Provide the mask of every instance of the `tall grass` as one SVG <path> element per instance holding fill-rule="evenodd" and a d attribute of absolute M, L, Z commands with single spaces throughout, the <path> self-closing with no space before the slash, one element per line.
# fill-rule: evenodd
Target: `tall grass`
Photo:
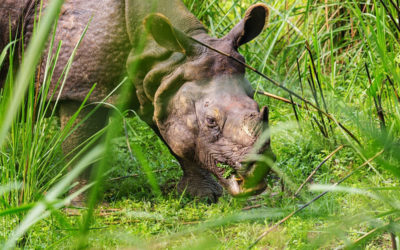
<path fill-rule="evenodd" d="M 91 93 L 97 84 L 94 84 L 79 108 L 62 130 L 58 129 L 56 109 L 59 104 L 60 93 L 57 97 L 54 93 L 58 87 L 61 91 L 68 78 L 68 74 L 77 51 L 90 23 L 83 32 L 57 82 L 56 88 L 50 93 L 50 85 L 53 78 L 53 73 L 56 66 L 59 54 L 62 49 L 62 41 L 56 46 L 54 40 L 58 15 L 64 0 L 51 2 L 43 16 L 33 31 L 33 35 L 23 56 L 14 81 L 13 59 L 18 58 L 16 50 L 16 41 L 11 42 L 0 54 L 1 65 L 7 53 L 10 61 L 5 86 L 1 93 L 1 122 L 0 161 L 2 170 L 1 175 L 0 202 L 0 217 L 7 222 L 17 219 L 17 223 L 12 223 L 13 230 L 7 233 L 3 248 L 8 249 L 14 248 L 17 244 L 22 247 L 26 244 L 26 232 L 38 222 L 50 216 L 54 218 L 67 228 L 72 226 L 67 222 L 66 215 L 57 211 L 68 206 L 73 199 L 84 192 L 89 192 L 87 210 L 82 218 L 80 229 L 80 234 L 76 236 L 76 247 L 85 247 L 87 243 L 86 237 L 93 220 L 93 211 L 98 201 L 105 173 L 109 170 L 105 167 L 112 164 L 111 140 L 121 133 L 121 126 L 126 114 L 119 110 L 124 110 L 133 86 L 125 78 L 117 86 L 103 101 L 96 103 L 96 107 L 87 115 L 90 116 L 98 108 L 103 105 L 112 106 L 114 112 L 112 122 L 108 124 L 104 139 L 99 145 L 88 151 L 89 146 L 103 135 L 105 130 L 101 130 L 86 141 L 72 152 L 75 156 L 68 162 L 61 152 L 61 144 L 87 117 L 75 124 L 80 111 L 84 108 Z M 158 185 L 154 178 L 151 169 L 145 167 L 149 165 L 140 148 L 133 144 L 133 152 L 143 166 L 156 195 L 160 193 Z M 91 182 L 74 193 L 66 194 L 76 183 L 72 183 L 84 170 L 92 166 L 92 175 Z M 106 103 L 107 99 L 118 90 L 122 86 L 120 101 L 116 107 Z M 45 61 L 45 71 L 42 83 L 38 83 L 40 71 L 36 72 L 36 66 L 41 58 Z M 136 48 L 138 52 L 143 49 L 144 43 L 142 38 Z M 43 57 L 44 47 L 49 39 L 47 57 Z M 134 65 L 131 73 L 134 75 L 138 65 Z M 56 53 L 52 54 L 54 45 Z"/>
<path fill-rule="evenodd" d="M 246 74 L 255 89 L 265 91 L 291 99 L 302 106 L 292 106 L 257 94 L 253 97 L 262 105 L 269 105 L 271 112 L 272 147 L 278 157 L 275 170 L 285 183 L 285 190 L 277 209 L 266 209 L 222 214 L 199 225 L 182 228 L 180 224 L 165 236 L 158 236 L 148 245 L 142 242 L 142 246 L 158 247 L 193 235 L 200 236 L 205 232 L 222 230 L 237 223 L 249 223 L 257 229 L 236 248 L 250 246 L 261 235 L 266 236 L 256 246 L 274 246 L 274 236 L 268 237 L 270 226 L 308 202 L 322 192 L 329 191 L 325 201 L 309 207 L 309 214 L 297 213 L 278 226 L 296 226 L 291 221 L 316 217 L 323 228 L 314 225 L 319 233 L 306 247 L 364 247 L 369 245 L 383 247 L 373 240 L 389 233 L 391 244 L 399 246 L 400 224 L 400 180 L 400 69 L 400 31 L 398 2 L 391 0 L 342 1 L 284 0 L 264 2 L 271 8 L 269 26 L 260 37 L 239 49 L 249 64 L 330 115 L 332 119 L 250 71 Z M 98 225 L 95 209 L 108 165 L 112 164 L 112 139 L 122 132 L 124 117 L 124 95 L 101 145 L 85 155 L 67 175 L 65 170 L 70 163 L 65 163 L 59 145 L 74 128 L 72 119 L 65 131 L 58 131 L 54 112 L 45 117 L 50 108 L 47 100 L 49 83 L 62 46 L 50 42 L 50 46 L 58 46 L 57 52 L 46 57 L 46 76 L 37 96 L 35 69 L 63 1 L 52 1 L 27 49 L 15 79 L 11 62 L 5 88 L 0 95 L 0 219 L 9 221 L 13 230 L 7 234 L 4 247 L 11 248 L 17 244 L 22 247 L 28 242 L 26 232 L 36 223 L 49 217 L 64 228 L 72 230 L 62 238 L 47 245 L 59 248 L 67 239 L 74 238 L 73 245 L 82 248 L 91 246 L 90 232 L 94 225 Z M 184 0 L 185 4 L 205 25 L 213 36 L 222 37 L 242 18 L 251 1 Z M 78 192 L 82 192 L 91 186 L 88 208 L 78 220 L 78 225 L 72 225 L 60 210 L 78 193 L 64 196 L 75 176 L 101 158 L 95 170 L 90 184 Z M 146 158 L 146 150 L 136 144 L 132 146 L 132 154 L 140 164 L 156 199 L 162 199 L 161 190 Z M 329 166 L 322 166 L 313 177 L 313 185 L 303 189 L 295 199 L 291 196 L 320 162 L 340 145 L 345 145 Z M 12 63 L 16 43 L 11 43 L 0 55 L 0 67 L 7 49 Z M 255 198 L 265 206 L 274 206 L 268 193 Z M 222 247 L 230 242 L 210 241 L 206 239 L 201 246 Z M 175 201 L 167 199 L 168 207 L 181 206 L 183 195 Z M 73 54 L 59 85 L 64 83 L 73 58 Z M 338 123 L 345 126 L 358 139 L 358 144 Z M 175 217 L 163 218 L 168 226 L 174 225 Z M 351 204 L 339 214 L 333 213 L 343 204 Z M 132 92 L 129 84 L 125 84 L 122 93 Z M 246 204 L 252 199 L 223 204 L 230 207 L 235 202 Z M 333 198 L 344 194 L 338 206 Z M 351 176 L 339 185 L 332 185 L 347 176 Z M 372 161 L 367 161 L 381 152 L 380 156 Z M 158 217 L 156 213 L 148 218 Z M 141 50 L 143 43 L 136 49 Z"/>
<path fill-rule="evenodd" d="M 4 50 L 0 59 L 3 61 L 7 51 L 10 63 L 4 89 L 1 94 L 0 113 L 0 151 L 1 179 L 0 215 L 1 219 L 10 222 L 16 218 L 20 223 L 13 223 L 14 229 L 8 233 L 8 239 L 4 242 L 3 249 L 14 248 L 17 243 L 24 245 L 24 236 L 31 226 L 68 204 L 73 198 L 90 186 L 87 186 L 75 193 L 63 198 L 62 195 L 70 188 L 73 181 L 82 171 L 99 158 L 103 151 L 101 147 L 95 148 L 78 162 L 71 172 L 64 176 L 65 171 L 70 163 L 66 163 L 60 151 L 62 142 L 73 128 L 74 120 L 87 100 L 83 102 L 81 107 L 70 121 L 64 130 L 57 129 L 55 114 L 59 97 L 55 97 L 55 104 L 47 100 L 48 96 L 53 97 L 54 94 L 49 92 L 49 87 L 61 48 L 61 44 L 57 45 L 56 53 L 52 54 L 54 43 L 54 35 L 58 17 L 63 1 L 52 1 L 47 8 L 43 17 L 34 29 L 33 34 L 14 79 L 13 61 L 16 57 L 16 42 L 11 42 Z M 36 77 L 36 66 L 39 62 L 48 40 L 50 40 L 49 49 L 45 64 L 45 70 L 43 84 L 38 84 Z M 58 87 L 62 88 L 73 60 L 74 52 L 65 68 L 64 73 L 58 81 L 63 83 Z"/>
<path fill-rule="evenodd" d="M 3 184 L 10 182 L 17 182 L 23 180 L 25 194 L 29 193 L 29 185 L 27 182 L 37 178 L 28 178 L 28 174 L 35 174 L 29 171 L 29 167 L 32 163 L 31 160 L 38 160 L 34 157 L 35 151 L 33 145 L 44 136 L 39 137 L 40 133 L 35 133 L 36 137 L 34 137 L 35 121 L 37 117 L 33 117 L 34 111 L 33 107 L 36 100 L 32 99 L 35 84 L 34 80 L 35 67 L 38 63 L 50 32 L 54 22 L 62 5 L 62 1 L 55 2 L 49 7 L 49 11 L 34 36 L 15 79 L 13 77 L 13 63 L 15 47 L 15 43 L 11 43 L 1 52 L 4 56 L 9 49 L 10 65 L 9 72 L 2 95 L 0 118 L 1 123 L 0 130 L 1 161 L 3 168 L 1 179 Z M 15 205 L 25 200 L 31 195 L 21 195 L 20 200 L 12 200 L 11 197 L 2 197 L 3 204 Z M 44 106 L 38 112 L 39 119 L 43 116 Z M 28 98 L 25 98 L 25 92 L 29 92 Z M 19 196 L 11 195 L 14 199 Z M 42 118 L 38 122 L 45 122 Z M 26 101 L 27 105 L 21 105 Z M 40 171 L 40 166 L 36 169 Z M 45 142 L 41 141 L 42 145 Z"/>

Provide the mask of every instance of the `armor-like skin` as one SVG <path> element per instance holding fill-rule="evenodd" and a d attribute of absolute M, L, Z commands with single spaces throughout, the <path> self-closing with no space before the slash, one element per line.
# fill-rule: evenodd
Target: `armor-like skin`
<path fill-rule="evenodd" d="M 188 37 L 192 37 L 230 55 L 243 62 L 244 58 L 237 50 L 239 46 L 255 38 L 262 30 L 268 18 L 268 8 L 262 4 L 255 4 L 248 9 L 243 20 L 238 23 L 225 37 L 219 39 L 210 37 L 198 19 L 178 0 L 124 0 L 66 0 L 61 11 L 55 36 L 55 44 L 62 40 L 62 47 L 54 74 L 50 92 L 54 91 L 56 81 L 60 76 L 73 50 L 90 19 L 89 27 L 78 49 L 65 85 L 60 96 L 60 118 L 62 128 L 80 105 L 95 82 L 97 85 L 90 97 L 89 101 L 99 102 L 114 89 L 124 76 L 129 76 L 135 90 L 131 97 L 133 105 L 142 119 L 147 122 L 164 141 L 181 164 L 184 174 L 177 188 L 196 196 L 208 197 L 215 201 L 223 193 L 220 184 L 234 196 L 250 191 L 254 193 L 264 190 L 265 184 L 261 181 L 251 188 L 245 188 L 243 184 L 252 173 L 259 173 L 253 167 L 242 163 L 262 132 L 268 125 L 268 107 L 260 109 L 252 97 L 254 92 L 249 83 L 244 77 L 245 69 L 243 65 L 227 57 L 194 42 Z M 3 0 L 0 4 L 0 51 L 9 43 L 10 27 L 13 38 L 22 29 L 28 42 L 33 28 L 35 8 L 38 4 L 33 0 Z M 107 109 L 103 108 L 98 111 L 71 135 L 63 144 L 63 151 L 69 152 L 105 125 L 107 120 Z M 220 163 L 230 165 L 238 172 L 225 179 L 223 175 L 226 170 L 216 166 Z M 141 38 L 146 31 L 144 47 L 139 55 L 136 51 Z M 273 156 L 268 140 L 263 142 L 262 150 Z M 91 110 L 87 108 L 78 116 L 78 121 Z M 140 67 L 133 72 L 132 68 L 137 62 Z M 40 65 L 41 71 L 43 79 L 44 65 Z M 48 1 L 43 0 L 44 9 Z M 87 176 L 81 177 L 83 184 Z"/>

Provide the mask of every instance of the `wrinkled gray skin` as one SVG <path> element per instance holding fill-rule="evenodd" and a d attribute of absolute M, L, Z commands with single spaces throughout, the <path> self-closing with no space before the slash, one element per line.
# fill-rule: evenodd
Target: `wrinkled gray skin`
<path fill-rule="evenodd" d="M 261 32 L 268 17 L 268 10 L 265 5 L 259 4 L 250 7 L 243 20 L 234 27 L 225 37 L 218 39 L 208 36 L 204 27 L 178 0 L 160 0 L 157 5 L 150 1 L 134 0 L 103 0 L 99 1 L 67 0 L 62 9 L 55 38 L 56 42 L 63 40 L 63 45 L 53 79 L 57 79 L 60 75 L 75 45 L 78 41 L 91 16 L 93 17 L 88 30 L 76 55 L 66 84 L 61 95 L 60 114 L 61 125 L 64 127 L 94 83 L 99 83 L 90 97 L 90 101 L 100 101 L 119 83 L 123 76 L 129 74 L 137 93 L 132 95 L 132 104 L 143 120 L 147 122 L 166 143 L 171 151 L 181 164 L 184 174 L 177 188 L 196 196 L 207 197 L 215 201 L 222 193 L 221 183 L 233 196 L 248 192 L 256 193 L 265 189 L 264 181 L 251 188 L 244 188 L 243 184 L 254 166 L 243 164 L 245 158 L 262 132 L 268 125 L 268 109 L 265 107 L 260 110 L 256 102 L 252 99 L 253 91 L 248 81 L 244 78 L 245 68 L 237 62 L 191 41 L 188 37 L 192 37 L 233 56 L 244 63 L 244 59 L 237 51 L 238 47 L 254 38 Z M 3 0 L 0 4 L 0 50 L 8 43 L 9 19 L 15 33 L 16 28 L 24 26 L 25 36 L 29 39 L 33 25 L 34 2 L 30 0 Z M 97 112 L 63 143 L 64 153 L 69 153 L 82 142 L 106 124 L 108 109 L 104 108 Z M 217 163 L 229 164 L 242 174 L 233 175 L 226 180 L 223 176 L 224 170 L 217 167 Z M 136 53 L 139 38 L 146 29 L 151 34 L 146 37 L 144 50 L 141 54 Z M 137 74 L 132 74 L 132 69 L 138 61 L 140 66 Z M 268 140 L 263 143 L 262 151 L 270 151 Z M 90 106 L 83 110 L 80 118 L 90 111 Z M 86 183 L 87 174 L 80 178 L 81 184 Z M 44 64 L 41 69 L 43 79 Z M 156 13 L 149 16 L 153 9 Z M 217 183 L 212 176 L 216 176 Z"/>

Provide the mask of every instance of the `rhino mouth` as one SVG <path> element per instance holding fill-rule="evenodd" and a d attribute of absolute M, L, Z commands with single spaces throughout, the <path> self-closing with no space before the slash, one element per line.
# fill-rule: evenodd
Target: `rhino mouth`
<path fill-rule="evenodd" d="M 254 176 L 257 171 L 258 166 L 256 162 L 247 163 L 243 163 L 229 164 L 225 162 L 215 161 L 215 165 L 218 169 L 217 177 L 226 190 L 234 197 L 243 196 L 256 195 L 261 193 L 267 188 L 267 184 L 264 178 L 265 174 Z"/>

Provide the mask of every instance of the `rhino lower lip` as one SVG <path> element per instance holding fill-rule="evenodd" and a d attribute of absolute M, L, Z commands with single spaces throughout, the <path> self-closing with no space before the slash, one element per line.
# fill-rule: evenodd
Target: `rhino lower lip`
<path fill-rule="evenodd" d="M 234 164 L 229 164 L 215 160 L 215 166 L 216 166 L 224 171 L 218 174 L 218 177 L 223 185 L 232 196 L 238 195 L 242 193 L 242 185 L 244 180 L 242 176 L 238 173 L 237 174 L 237 169 L 241 169 L 241 163 L 237 162 Z M 233 171 L 228 175 L 230 176 L 225 176 L 225 174 L 230 170 Z"/>
<path fill-rule="evenodd" d="M 256 162 L 245 162 L 247 163 L 240 164 L 241 168 L 235 168 L 229 165 L 234 171 L 228 177 L 224 178 L 223 176 L 226 171 L 224 168 L 224 172 L 219 177 L 223 185 L 231 195 L 236 196 L 261 194 L 265 190 L 266 186 L 266 182 L 262 181 L 249 186 L 246 181 L 249 174 L 251 174 L 256 166 Z"/>
<path fill-rule="evenodd" d="M 236 175 L 232 175 L 227 179 L 225 183 L 225 187 L 229 193 L 233 196 L 239 197 L 241 196 L 254 195 L 262 193 L 265 189 L 266 188 L 266 184 L 265 182 L 261 182 L 256 185 L 249 187 L 245 187 L 245 179 L 239 175 L 238 174 L 238 178 Z"/>
<path fill-rule="evenodd" d="M 246 174 L 254 168 L 256 163 L 254 162 L 247 162 L 244 164 L 237 162 L 234 164 L 229 164 L 221 162 L 216 160 L 214 165 L 223 170 L 217 176 L 220 181 L 230 194 L 234 196 L 238 196 L 250 194 L 258 194 L 265 190 L 266 184 L 267 183 L 261 182 L 256 185 L 245 188 Z M 233 171 L 227 176 L 224 175 L 230 170 Z"/>
<path fill-rule="evenodd" d="M 242 193 L 242 189 L 240 184 L 239 183 L 236 179 L 235 175 L 234 174 L 230 176 L 231 177 L 227 179 L 227 185 L 226 187 L 229 193 L 234 196 L 238 195 Z"/>

